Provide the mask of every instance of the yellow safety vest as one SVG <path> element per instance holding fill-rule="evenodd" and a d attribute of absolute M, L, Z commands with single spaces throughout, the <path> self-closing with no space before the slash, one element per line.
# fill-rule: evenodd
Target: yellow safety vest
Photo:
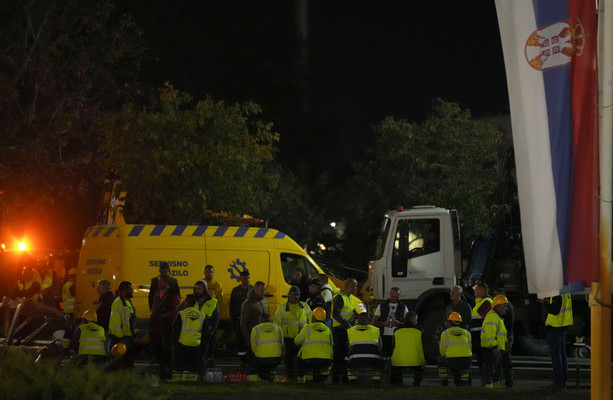
<path fill-rule="evenodd" d="M 75 284 L 71 281 L 67 281 L 62 288 L 62 300 L 64 313 L 69 314 L 74 313 L 75 305 L 75 298 L 71 295 L 70 291 L 70 287 Z"/>
<path fill-rule="evenodd" d="M 307 325 L 311 311 L 310 307 L 305 302 L 301 301 L 296 304 L 285 303 L 277 308 L 274 319 L 274 323 L 281 327 L 284 337 L 292 339 L 296 337 L 300 330 L 302 325 Z"/>
<path fill-rule="evenodd" d="M 219 300 L 213 297 L 211 299 L 206 302 L 200 307 L 200 311 L 204 313 L 207 317 L 211 317 L 213 314 L 217 306 L 218 301 Z"/>
<path fill-rule="evenodd" d="M 392 366 L 405 367 L 425 365 L 426 362 L 423 348 L 422 337 L 422 332 L 415 328 L 399 328 L 394 331 L 394 338 L 395 344 L 391 358 L 391 362 Z"/>
<path fill-rule="evenodd" d="M 379 351 L 380 328 L 370 325 L 356 325 L 347 330 L 349 346 L 349 359 L 358 358 L 371 358 L 380 359 L 382 358 Z M 368 352 L 363 351 L 355 354 L 356 348 L 363 345 L 367 345 Z"/>
<path fill-rule="evenodd" d="M 52 286 L 53 284 L 53 276 L 54 278 L 53 270 L 48 270 L 43 278 L 41 282 L 41 291 Z"/>
<path fill-rule="evenodd" d="M 202 328 L 205 318 L 205 314 L 196 307 L 189 307 L 179 312 L 180 317 L 182 321 L 181 330 L 178 342 L 185 346 L 192 347 L 198 347 L 201 343 L 201 336 Z"/>
<path fill-rule="evenodd" d="M 106 351 L 105 342 L 105 329 L 93 322 L 89 322 L 86 324 L 79 326 L 80 332 L 78 355 L 100 355 L 105 356 L 107 355 Z"/>
<path fill-rule="evenodd" d="M 272 322 L 265 322 L 253 327 L 251 334 L 251 345 L 254 355 L 259 358 L 281 357 L 283 346 L 283 335 L 280 327 Z"/>
<path fill-rule="evenodd" d="M 467 330 L 460 327 L 451 327 L 442 332 L 439 345 L 440 354 L 447 358 L 468 357 L 472 357 L 472 347 L 471 334 Z"/>
<path fill-rule="evenodd" d="M 562 303 L 560 311 L 557 315 L 547 314 L 547 317 L 545 323 L 546 326 L 557 327 L 561 327 L 573 325 L 572 301 L 570 293 L 566 293 L 561 295 L 562 299 Z"/>
<path fill-rule="evenodd" d="M 506 350 L 507 336 L 507 331 L 503 321 L 493 308 L 488 313 L 484 319 L 483 324 L 483 329 L 481 333 L 481 347 L 486 348 L 492 348 L 497 346 L 499 350 L 503 351 Z"/>
<path fill-rule="evenodd" d="M 134 308 L 129 299 L 126 299 L 125 306 L 119 295 L 113 302 L 111 308 L 111 312 L 109 326 L 109 334 L 113 335 L 117 337 L 132 336 L 130 325 L 130 321 L 134 313 Z"/>
<path fill-rule="evenodd" d="M 303 327 L 294 340 L 295 344 L 301 346 L 298 355 L 302 360 L 313 359 L 333 359 L 333 341 L 330 329 L 323 322 L 314 322 Z"/>
<path fill-rule="evenodd" d="M 475 303 L 476 303 L 472 310 L 471 317 L 472 322 L 471 325 L 474 325 L 478 323 L 476 320 L 483 320 L 483 317 L 477 312 L 484 302 L 494 303 L 492 299 L 488 297 L 484 297 L 486 298 L 477 298 L 475 299 Z M 471 326 L 470 330 L 473 332 L 480 332 L 481 330 L 481 326 Z"/>
<path fill-rule="evenodd" d="M 343 306 L 340 313 L 343 318 L 348 320 L 353 315 L 354 311 L 354 305 L 351 297 L 339 291 L 333 298 L 332 303 L 332 315 L 334 315 L 334 299 L 338 296 L 342 296 L 343 302 Z M 341 326 L 341 323 L 334 319 L 333 320 L 333 327 Z"/>

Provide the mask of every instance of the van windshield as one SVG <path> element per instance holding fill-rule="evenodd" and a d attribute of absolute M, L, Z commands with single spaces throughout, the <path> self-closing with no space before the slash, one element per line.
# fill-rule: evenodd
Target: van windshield
<path fill-rule="evenodd" d="M 319 272 L 311 262 L 309 259 L 301 255 L 292 253 L 281 253 L 281 263 L 283 271 L 283 275 L 287 284 L 297 284 L 294 281 L 294 274 L 296 270 L 301 270 L 302 274 L 302 282 L 308 282 L 311 278 L 319 276 Z"/>

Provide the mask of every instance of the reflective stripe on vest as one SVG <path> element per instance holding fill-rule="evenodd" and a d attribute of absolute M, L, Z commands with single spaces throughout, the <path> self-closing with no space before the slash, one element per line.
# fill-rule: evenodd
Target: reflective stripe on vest
<path fill-rule="evenodd" d="M 502 320 L 495 310 L 491 310 L 486 316 L 484 320 L 483 330 L 481 333 L 481 347 L 492 348 L 497 347 L 502 351 L 506 350 L 507 335 L 507 331 L 503 321 Z"/>
<path fill-rule="evenodd" d="M 211 317 L 213 314 L 217 306 L 218 300 L 215 298 L 211 298 L 211 299 L 207 301 L 200 307 L 200 311 L 204 313 L 207 317 Z"/>
<path fill-rule="evenodd" d="M 111 308 L 111 312 L 109 326 L 109 334 L 119 337 L 128 336 L 132 336 L 130 325 L 130 321 L 131 317 L 134 312 L 134 308 L 129 300 L 126 300 L 125 305 L 119 295 L 113 302 Z"/>
<path fill-rule="evenodd" d="M 472 349 L 471 351 L 472 344 L 470 334 L 467 330 L 459 327 L 452 327 L 447 329 L 442 333 L 439 348 L 441 355 L 442 355 L 448 358 L 463 357 L 468 357 L 472 356 Z"/>
<path fill-rule="evenodd" d="M 321 322 L 317 322 L 306 326 L 305 326 L 298 336 L 304 340 L 298 354 L 299 357 L 304 360 L 316 358 L 323 359 L 332 359 L 333 355 L 331 330 Z M 314 328 L 315 324 L 322 329 L 320 330 Z M 304 331 L 306 338 L 301 337 Z"/>
<path fill-rule="evenodd" d="M 562 303 L 560 311 L 557 315 L 547 314 L 545 325 L 553 327 L 561 327 L 573 325 L 572 300 L 570 293 L 566 293 L 561 295 L 562 299 Z"/>
<path fill-rule="evenodd" d="M 349 319 L 353 315 L 354 309 L 354 305 L 353 305 L 351 297 L 339 292 L 339 293 L 334 296 L 332 302 L 332 315 L 334 315 L 334 299 L 338 296 L 342 296 L 343 300 L 343 306 L 340 311 L 341 317 L 345 319 Z M 341 326 L 341 322 L 336 321 L 333 316 L 333 327 Z"/>
<path fill-rule="evenodd" d="M 201 332 L 205 317 L 204 313 L 196 307 L 189 307 L 179 312 L 182 322 L 181 330 L 178 342 L 185 346 L 192 347 L 198 347 L 201 343 Z"/>
<path fill-rule="evenodd" d="M 270 322 L 265 322 L 254 327 L 251 336 L 252 349 L 256 357 L 264 358 L 271 357 L 280 357 L 282 353 L 282 333 L 280 327 Z M 269 331 L 263 330 L 265 324 L 267 328 L 272 330 Z"/>
<path fill-rule="evenodd" d="M 347 330 L 349 345 L 349 359 L 358 358 L 382 358 L 379 352 L 379 344 L 380 330 L 376 327 L 372 325 L 357 325 Z M 357 349 L 361 345 L 360 352 L 356 353 Z"/>
<path fill-rule="evenodd" d="M 308 318 L 311 313 L 310 309 L 306 303 L 301 301 L 296 304 L 296 310 L 290 310 L 290 303 L 286 303 L 277 308 L 275 315 L 274 322 L 281 327 L 284 337 L 293 339 L 299 332 L 301 324 L 306 325 L 308 321 Z"/>
<path fill-rule="evenodd" d="M 53 284 L 53 272 L 52 270 L 48 270 L 43 279 L 41 283 L 41 290 L 51 287 Z"/>

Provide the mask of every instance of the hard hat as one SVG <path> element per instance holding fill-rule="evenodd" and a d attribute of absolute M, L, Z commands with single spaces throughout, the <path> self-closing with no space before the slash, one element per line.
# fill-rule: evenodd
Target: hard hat
<path fill-rule="evenodd" d="M 82 318 L 89 322 L 97 322 L 97 315 L 95 311 L 90 309 L 88 309 L 83 313 Z"/>
<path fill-rule="evenodd" d="M 325 321 L 326 317 L 326 312 L 324 308 L 320 307 L 316 307 L 313 311 L 312 313 L 312 317 L 313 319 L 321 322 Z"/>
<path fill-rule="evenodd" d="M 457 312 L 453 312 L 449 315 L 448 320 L 458 322 L 462 322 L 462 318 L 460 314 Z"/>
<path fill-rule="evenodd" d="M 126 353 L 127 349 L 125 344 L 123 343 L 118 343 L 111 347 L 111 354 L 114 359 L 118 359 L 120 358 Z"/>
<path fill-rule="evenodd" d="M 494 307 L 501 304 L 505 304 L 509 303 L 509 302 L 506 296 L 501 294 L 499 294 L 494 297 L 492 305 Z"/>

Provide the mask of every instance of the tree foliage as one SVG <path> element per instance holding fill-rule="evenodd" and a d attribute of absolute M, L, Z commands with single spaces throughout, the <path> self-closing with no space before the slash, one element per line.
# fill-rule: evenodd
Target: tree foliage
<path fill-rule="evenodd" d="M 104 134 L 103 151 L 108 155 L 107 166 L 115 168 L 124 188 L 128 193 L 125 212 L 126 219 L 133 223 L 193 223 L 201 221 L 207 210 L 237 213 L 258 213 L 270 199 L 270 192 L 276 188 L 279 180 L 279 173 L 273 162 L 274 144 L 280 137 L 273 130 L 272 124 L 255 119 L 261 111 L 259 106 L 250 102 L 230 106 L 210 98 L 193 103 L 191 97 L 174 89 L 169 83 L 159 90 L 159 103 L 155 109 L 139 111 L 128 105 L 123 111 L 111 117 L 103 126 Z"/>
<path fill-rule="evenodd" d="M 98 175 L 98 135 L 96 123 L 103 114 L 114 109 L 136 93 L 139 67 L 144 51 L 140 43 L 140 33 L 128 17 L 117 15 L 111 0 L 1 0 L 0 5 L 0 133 L 0 209 L 4 222 L 17 217 L 22 221 L 25 213 L 30 213 L 38 218 L 49 213 L 56 205 L 87 195 L 91 182 L 102 181 L 93 177 Z"/>
<path fill-rule="evenodd" d="M 350 191 L 351 210 L 356 212 L 347 217 L 349 225 L 347 236 L 349 245 L 362 255 L 362 260 L 369 256 L 363 249 L 372 250 L 375 236 L 382 214 L 387 210 L 400 205 L 406 207 L 427 204 L 458 210 L 463 224 L 465 237 L 487 233 L 489 229 L 489 201 L 497 182 L 492 170 L 496 157 L 496 151 L 501 135 L 486 122 L 471 119 L 470 111 L 461 109 L 459 105 L 436 99 L 433 104 L 433 112 L 423 123 L 419 124 L 388 116 L 374 127 L 376 142 L 370 150 L 366 161 L 355 164 L 352 186 L 357 191 Z M 358 238 L 367 238 L 371 243 L 365 244 Z"/>

